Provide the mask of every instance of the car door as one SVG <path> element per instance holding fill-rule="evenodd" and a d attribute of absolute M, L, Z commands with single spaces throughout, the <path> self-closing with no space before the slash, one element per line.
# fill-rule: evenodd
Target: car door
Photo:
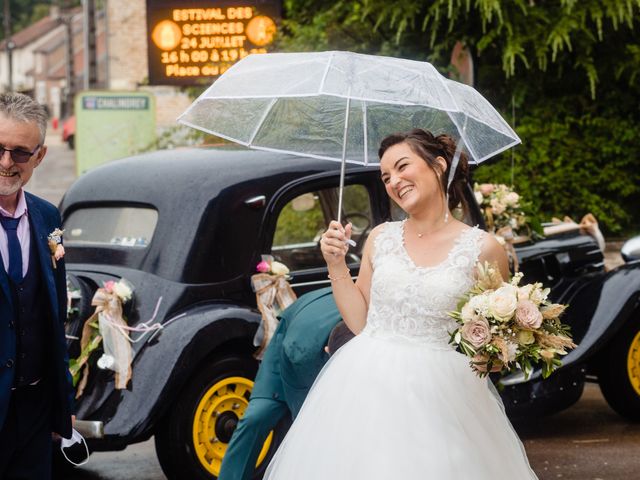
<path fill-rule="evenodd" d="M 295 183 L 275 197 L 268 211 L 268 226 L 265 230 L 267 241 L 264 251 L 268 252 L 278 261 L 285 264 L 290 270 L 290 283 L 298 296 L 310 291 L 331 285 L 327 275 L 327 268 L 321 253 L 319 241 L 331 220 L 337 218 L 339 176 L 334 173 L 321 175 Z M 389 218 L 389 204 L 379 179 L 379 171 L 370 169 L 362 169 L 346 174 L 342 213 L 343 225 L 350 221 L 353 226 L 352 238 L 357 244 L 350 248 L 347 257 L 347 263 L 354 278 L 358 274 L 363 248 L 367 237 L 374 226 Z"/>

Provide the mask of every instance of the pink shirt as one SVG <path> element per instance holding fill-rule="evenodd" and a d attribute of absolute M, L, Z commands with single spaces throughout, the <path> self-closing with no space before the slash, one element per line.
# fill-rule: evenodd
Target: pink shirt
<path fill-rule="evenodd" d="M 17 234 L 21 247 L 22 256 L 23 276 L 26 276 L 29 264 L 30 240 L 30 230 L 28 218 L 28 212 L 24 193 L 22 189 L 18 192 L 18 204 L 15 212 L 12 216 L 0 206 L 0 214 L 7 217 L 17 218 L 21 217 L 17 230 Z M 5 269 L 8 273 L 9 263 L 8 239 L 5 230 L 0 225 L 0 252 Z"/>

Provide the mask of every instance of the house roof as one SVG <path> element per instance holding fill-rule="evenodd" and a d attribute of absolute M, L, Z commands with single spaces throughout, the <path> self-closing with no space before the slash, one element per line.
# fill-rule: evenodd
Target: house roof
<path fill-rule="evenodd" d="M 15 44 L 15 48 L 21 48 L 38 39 L 43 35 L 49 32 L 57 26 L 59 25 L 59 19 L 48 16 L 39 20 L 33 24 L 22 30 L 13 34 L 11 38 Z M 6 49 L 7 40 L 3 40 L 0 44 L 0 50 Z"/>
<path fill-rule="evenodd" d="M 49 15 L 39 20 L 27 27 L 13 34 L 11 38 L 15 44 L 15 48 L 22 48 L 38 39 L 58 26 L 61 22 L 61 18 L 56 16 Z M 70 10 L 71 15 L 76 15 L 83 10 L 81 7 Z M 7 40 L 5 39 L 0 44 L 0 50 L 6 49 L 6 44 Z"/>

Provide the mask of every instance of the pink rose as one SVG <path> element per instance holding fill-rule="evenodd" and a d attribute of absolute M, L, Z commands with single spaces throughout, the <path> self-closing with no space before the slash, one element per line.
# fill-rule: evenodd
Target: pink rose
<path fill-rule="evenodd" d="M 538 329 L 542 323 L 543 317 L 537 306 L 530 300 L 525 299 L 518 302 L 515 314 L 516 323 L 524 328 L 531 329 Z"/>
<path fill-rule="evenodd" d="M 261 273 L 265 273 L 269 272 L 271 268 L 268 262 L 264 261 L 262 261 L 258 263 L 256 267 L 256 270 Z"/>
<path fill-rule="evenodd" d="M 483 318 L 478 317 L 467 322 L 462 326 L 461 333 L 462 337 L 472 345 L 476 349 L 480 348 L 489 343 L 491 339 L 490 327 L 487 321 Z"/>
<path fill-rule="evenodd" d="M 104 287 L 109 293 L 113 293 L 114 287 L 116 282 L 112 280 L 110 281 L 104 282 Z"/>
<path fill-rule="evenodd" d="M 494 185 L 492 184 L 487 183 L 479 185 L 479 189 L 481 193 L 485 196 L 487 196 L 491 194 L 494 190 Z"/>

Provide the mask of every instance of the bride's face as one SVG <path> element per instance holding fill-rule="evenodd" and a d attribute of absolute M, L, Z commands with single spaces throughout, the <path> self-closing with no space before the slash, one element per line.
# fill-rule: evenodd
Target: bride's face
<path fill-rule="evenodd" d="M 393 200 L 406 212 L 410 214 L 421 211 L 430 206 L 439 205 L 443 200 L 438 175 L 420 156 L 415 153 L 407 143 L 399 143 L 387 149 L 380 161 L 381 177 L 389 197 Z M 446 163 L 444 158 L 438 157 L 437 160 L 443 172 Z"/>

